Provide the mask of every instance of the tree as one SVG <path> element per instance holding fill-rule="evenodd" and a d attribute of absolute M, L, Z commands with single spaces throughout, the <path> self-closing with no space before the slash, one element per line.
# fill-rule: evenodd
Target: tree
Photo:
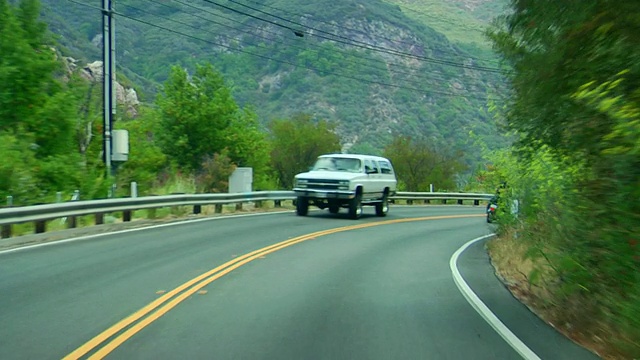
<path fill-rule="evenodd" d="M 640 231 L 640 205 L 636 200 L 640 194 L 640 151 L 640 92 L 637 87 L 640 80 L 640 22 L 640 9 L 634 1 L 597 0 L 582 2 L 511 0 L 511 11 L 497 20 L 489 36 L 511 70 L 509 75 L 512 91 L 503 120 L 520 138 L 516 149 L 519 156 L 512 162 L 526 167 L 505 172 L 513 174 L 513 190 L 526 198 L 524 210 L 518 218 L 518 233 L 524 235 L 518 240 L 533 243 L 531 254 L 542 254 L 543 262 L 553 269 L 555 286 L 546 289 L 568 320 L 589 319 L 589 328 L 580 329 L 585 334 L 608 338 L 628 358 L 640 357 L 640 317 L 636 309 L 640 306 L 640 251 L 637 246 L 637 235 Z"/>
<path fill-rule="evenodd" d="M 406 191 L 429 191 L 430 184 L 434 184 L 438 189 L 449 190 L 457 189 L 456 176 L 465 169 L 464 165 L 460 160 L 460 154 L 455 154 L 446 149 L 430 143 L 425 140 L 414 140 L 413 138 L 405 136 L 400 136 L 395 138 L 390 144 L 385 147 L 383 155 L 391 160 L 394 165 L 399 181 Z"/>
<path fill-rule="evenodd" d="M 596 0 L 577 4 L 551 0 L 532 1 L 524 0 L 512 0 L 514 12 L 499 18 L 489 36 L 493 39 L 494 47 L 504 58 L 507 65 L 514 70 L 509 72 L 513 92 L 506 118 L 507 124 L 522 135 L 522 144 L 540 146 L 547 145 L 556 152 L 563 152 L 572 156 L 586 156 L 590 162 L 599 157 L 603 137 L 610 133 L 613 123 L 606 115 L 584 106 L 572 96 L 582 85 L 593 82 L 599 84 L 609 81 L 621 71 L 626 70 L 627 81 L 617 90 L 630 95 L 629 101 L 640 102 L 640 96 L 636 86 L 640 78 L 640 65 L 637 60 L 640 56 L 640 27 L 637 20 L 640 10 L 634 1 Z"/>
<path fill-rule="evenodd" d="M 156 141 L 158 128 L 157 123 L 158 114 L 156 110 L 145 107 L 140 108 L 140 116 L 134 120 L 120 122 L 116 123 L 117 128 L 128 130 L 130 141 L 129 157 L 127 161 L 121 165 L 117 172 L 117 176 L 119 184 L 119 188 L 127 188 L 133 180 L 137 182 L 140 194 L 148 194 L 158 182 L 158 175 L 169 166 L 167 157 L 161 150 Z"/>
<path fill-rule="evenodd" d="M 185 69 L 174 66 L 168 79 L 165 83 L 163 89 L 156 102 L 160 111 L 160 117 L 158 139 L 163 152 L 175 160 L 180 167 L 193 171 L 199 169 L 203 159 L 221 151 L 230 145 L 227 141 L 228 129 L 238 115 L 239 108 L 231 95 L 230 91 L 225 85 L 222 76 L 214 70 L 211 64 L 197 65 L 195 73 L 190 77 Z"/>
<path fill-rule="evenodd" d="M 257 115 L 250 109 L 245 109 L 239 112 L 232 120 L 225 134 L 225 143 L 229 144 L 226 149 L 228 157 L 238 166 L 243 167 L 252 167 L 254 176 L 253 183 L 254 189 L 266 190 L 274 188 L 270 175 L 271 171 L 270 166 L 270 144 L 267 138 L 266 131 L 262 130 L 258 121 Z"/>
<path fill-rule="evenodd" d="M 308 170 L 318 156 L 322 154 L 340 152 L 340 138 L 335 132 L 335 125 L 325 120 L 314 120 L 310 114 L 298 114 L 289 119 L 280 119 L 272 121 L 269 125 L 271 140 L 271 162 L 276 175 L 278 185 L 283 189 L 291 189 L 293 185 L 293 179 L 296 174 Z"/>
<path fill-rule="evenodd" d="M 72 148 L 73 126 L 75 103 L 60 81 L 54 77 L 56 71 L 62 68 L 56 57 L 56 52 L 51 47 L 50 40 L 47 36 L 46 25 L 39 21 L 39 0 L 22 0 L 17 7 L 13 7 L 5 0 L 0 0 L 0 17 L 2 21 L 0 28 L 0 83 L 0 131 L 31 134 L 39 157 L 69 152 Z"/>
<path fill-rule="evenodd" d="M 44 23 L 39 21 L 40 3 L 36 0 L 22 0 L 15 7 L 5 0 L 0 1 L 0 85 L 0 135 L 4 144 L 0 149 L 0 158 L 8 159 L 0 172 L 0 195 L 13 195 L 15 204 L 27 204 L 46 201 L 53 198 L 53 192 L 79 189 L 85 193 L 91 193 L 95 183 L 92 169 L 87 168 L 76 150 L 74 126 L 78 120 L 79 101 L 70 85 L 62 81 L 62 62 Z"/>

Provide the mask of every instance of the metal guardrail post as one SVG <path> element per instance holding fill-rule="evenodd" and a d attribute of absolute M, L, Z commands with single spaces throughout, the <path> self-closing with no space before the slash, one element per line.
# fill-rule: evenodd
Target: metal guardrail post
<path fill-rule="evenodd" d="M 236 203 L 235 208 L 236 211 L 242 211 L 243 207 L 243 204 L 241 202 L 237 202 L 239 203 Z"/>
<path fill-rule="evenodd" d="M 96 213 L 95 216 L 95 225 L 99 225 L 104 224 L 104 213 Z"/>
<path fill-rule="evenodd" d="M 12 235 L 12 224 L 2 225 L 0 232 L 0 238 L 10 238 Z M 10 195 L 6 197 L 6 201 L 7 207 L 12 207 L 13 205 L 13 196 Z"/>
<path fill-rule="evenodd" d="M 130 185 L 130 189 L 131 197 L 133 198 L 137 198 L 138 196 L 137 182 L 133 181 Z"/>
<path fill-rule="evenodd" d="M 457 204 L 459 205 L 463 205 L 463 200 L 462 199 L 458 199 Z"/>
<path fill-rule="evenodd" d="M 38 234 L 46 232 L 46 220 L 35 221 L 35 233 Z"/>
<path fill-rule="evenodd" d="M 215 207 L 215 213 L 222 213 L 222 208 L 223 210 L 222 204 L 216 204 Z"/>
<path fill-rule="evenodd" d="M 132 210 L 126 210 L 124 211 L 123 212 L 123 222 L 130 222 L 132 218 L 133 212 Z"/>
<path fill-rule="evenodd" d="M 201 205 L 194 205 L 193 208 L 193 213 L 197 215 L 201 213 L 202 212 L 201 209 Z"/>
<path fill-rule="evenodd" d="M 63 224 L 67 222 L 68 219 L 70 221 L 69 222 L 67 226 L 69 228 L 76 228 L 77 226 L 77 220 L 75 216 L 72 216 L 68 218 L 64 216 L 61 220 L 62 225 Z M 80 195 L 79 190 L 75 190 L 72 196 L 71 201 L 78 201 Z"/>
<path fill-rule="evenodd" d="M 281 200 L 274 200 L 274 207 L 278 208 L 282 207 L 282 205 Z"/>
<path fill-rule="evenodd" d="M 77 226 L 77 217 L 75 216 L 71 216 L 69 217 L 68 218 L 68 228 L 76 228 Z"/>
<path fill-rule="evenodd" d="M 8 225 L 3 225 L 1 229 L 0 239 L 1 238 L 10 238 L 12 234 L 12 227 L 9 223 Z"/>

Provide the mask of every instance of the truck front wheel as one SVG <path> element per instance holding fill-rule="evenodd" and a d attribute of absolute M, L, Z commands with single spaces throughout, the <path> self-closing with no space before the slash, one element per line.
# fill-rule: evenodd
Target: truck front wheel
<path fill-rule="evenodd" d="M 349 205 L 349 217 L 354 220 L 359 219 L 361 215 L 363 210 L 362 207 L 362 194 L 358 193 L 350 202 Z"/>
<path fill-rule="evenodd" d="M 296 212 L 298 216 L 305 216 L 308 214 L 309 202 L 308 198 L 304 197 L 298 197 L 296 203 Z"/>

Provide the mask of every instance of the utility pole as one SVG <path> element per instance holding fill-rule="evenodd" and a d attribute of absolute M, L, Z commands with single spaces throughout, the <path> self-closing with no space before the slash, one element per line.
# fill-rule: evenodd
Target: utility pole
<path fill-rule="evenodd" d="M 114 59 L 115 57 L 115 38 L 113 12 L 113 0 L 103 0 L 102 18 L 103 28 L 103 91 L 104 95 L 103 108 L 103 151 L 107 178 L 111 177 L 112 173 L 112 163 L 111 159 L 112 153 L 112 130 L 113 118 L 115 114 L 115 92 L 113 89 L 113 81 L 115 77 Z"/>

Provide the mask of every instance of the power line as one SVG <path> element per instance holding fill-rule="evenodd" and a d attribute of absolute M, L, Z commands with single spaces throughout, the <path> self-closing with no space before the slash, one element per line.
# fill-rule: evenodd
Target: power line
<path fill-rule="evenodd" d="M 290 23 L 316 32 L 330 35 L 342 39 L 346 39 L 346 41 L 328 37 L 325 37 L 305 31 L 304 34 L 324 38 L 328 40 L 342 43 L 348 45 L 375 51 L 383 52 L 391 55 L 402 56 L 411 58 L 427 62 L 479 71 L 501 73 L 505 73 L 502 69 L 488 67 L 467 65 L 445 60 L 437 59 L 413 54 L 374 45 L 371 45 L 364 42 L 352 39 L 315 28 L 309 27 L 299 23 L 261 10 L 244 4 L 239 3 L 233 0 L 227 0 L 229 1 L 252 10 Z M 283 25 L 247 13 L 215 2 L 211 0 L 203 0 L 203 1 L 239 14 L 280 26 Z"/>
<path fill-rule="evenodd" d="M 446 81 L 451 80 L 440 77 L 424 77 L 424 75 L 404 71 L 396 70 L 385 67 L 380 67 L 360 62 L 354 62 L 354 64 L 369 68 L 402 75 L 409 76 L 414 78 L 417 76 L 426 80 L 435 80 Z M 188 13 L 184 13 L 218 25 L 267 40 L 273 40 L 263 36 L 245 30 L 240 29 L 212 20 L 198 14 Z M 161 16 L 127 4 L 121 4 L 125 6 L 140 12 L 148 14 L 173 22 L 194 28 L 200 30 L 192 25 L 173 19 Z M 175 2 L 202 12 L 221 17 L 228 20 L 235 21 L 235 20 L 223 17 L 208 10 L 197 7 L 179 0 L 172 0 Z M 338 50 L 339 53 L 345 56 L 359 58 L 373 62 L 379 62 L 388 65 L 383 61 L 351 53 L 348 53 Z M 158 4 L 173 10 L 183 11 L 182 10 L 172 6 L 147 0 L 155 4 Z M 307 48 L 294 45 L 286 45 L 289 47 L 304 50 L 308 50 Z M 312 46 L 328 52 L 334 52 L 313 44 L 309 44 Z M 418 82 L 414 80 L 403 80 L 412 83 L 417 84 Z M 254 44 L 248 44 L 252 46 L 261 47 Z M 239 42 L 247 44 L 247 43 L 238 39 Z M 266 31 L 270 33 L 278 35 L 277 33 Z M 399 64 L 393 63 L 393 65 L 400 66 Z M 316 54 L 320 54 L 320 52 L 316 50 Z M 220 35 L 229 38 L 227 35 Z"/>
<path fill-rule="evenodd" d="M 245 2 L 254 4 L 259 5 L 263 7 L 282 12 L 287 14 L 304 18 L 313 21 L 317 23 L 328 25 L 328 26 L 352 32 L 356 32 L 363 35 L 362 31 L 345 26 L 340 25 L 336 23 L 332 23 L 325 21 L 309 18 L 308 19 L 306 15 L 289 11 L 276 7 L 261 3 L 256 1 L 250 0 L 245 0 Z M 387 37 L 381 36 L 377 37 L 391 42 L 404 44 L 408 45 L 412 45 L 415 43 L 400 40 L 392 39 Z M 496 60 L 488 59 L 479 57 L 470 57 L 475 60 L 488 62 L 495 63 L 499 62 Z M 465 57 L 457 52 L 438 49 L 438 51 L 446 53 L 451 54 L 458 57 Z M 420 12 L 420 14 L 434 18 L 440 20 L 434 16 L 426 14 Z M 471 28 L 463 27 L 458 24 L 450 23 L 459 26 L 462 28 L 473 29 Z M 481 31 L 477 29 L 474 30 L 481 32 Z"/>
<path fill-rule="evenodd" d="M 140 19 L 115 11 L 114 14 L 133 21 L 176 34 L 195 40 L 201 41 L 206 43 L 260 58 L 293 66 L 302 68 L 316 72 L 357 81 L 370 84 L 401 89 L 423 93 L 439 94 L 439 95 L 456 97 L 481 100 L 495 100 L 499 101 L 501 99 L 478 96 L 458 94 L 444 91 L 419 89 L 417 88 L 404 86 L 365 79 L 348 75 L 335 73 L 297 64 L 287 61 L 273 58 L 263 55 L 241 49 L 233 48 L 223 44 L 198 37 L 162 26 Z M 91 5 L 74 0 L 67 0 L 73 3 L 93 8 L 102 11 L 102 9 Z"/>
<path fill-rule="evenodd" d="M 423 75 L 390 69 L 385 67 L 378 67 L 366 64 L 357 62 L 353 63 L 356 64 L 378 70 L 391 73 L 402 74 L 411 78 L 410 80 L 405 78 L 400 81 L 413 84 L 420 86 L 424 84 L 427 81 L 433 81 L 438 80 L 446 82 L 455 78 L 449 79 L 424 77 L 425 81 L 414 80 L 417 77 L 423 78 Z M 125 6 L 140 12 L 152 15 L 167 21 L 190 27 L 196 30 L 204 30 L 204 29 L 193 25 L 193 24 L 153 14 L 142 9 L 130 5 L 122 4 Z M 264 39 L 271 40 L 271 39 L 256 35 L 246 31 L 227 26 L 229 28 L 247 33 L 257 36 Z M 269 50 L 269 48 L 253 44 L 248 44 L 257 48 Z M 307 49 L 299 46 L 291 45 L 287 45 L 287 47 L 307 50 Z M 240 43 L 245 43 L 247 42 L 232 38 L 226 35 L 218 35 L 238 41 Z M 210 20 L 199 15 L 186 13 L 195 16 L 207 21 Z M 207 10 L 195 7 L 193 8 L 207 12 Z M 163 5 L 175 10 L 180 10 L 167 5 Z M 375 59 L 365 58 L 371 61 L 376 61 Z M 316 55 L 320 55 L 320 51 L 316 51 Z M 211 31 L 206 30 L 207 33 L 212 33 Z M 315 46 L 323 50 L 321 46 Z M 181 1 L 173 0 L 179 3 Z M 346 56 L 350 56 L 350 54 L 345 54 Z M 326 52 L 334 52 L 330 50 Z M 299 67 L 303 65 L 295 65 Z M 317 71 L 319 69 L 312 68 Z M 339 74 L 333 73 L 335 75 Z"/>

